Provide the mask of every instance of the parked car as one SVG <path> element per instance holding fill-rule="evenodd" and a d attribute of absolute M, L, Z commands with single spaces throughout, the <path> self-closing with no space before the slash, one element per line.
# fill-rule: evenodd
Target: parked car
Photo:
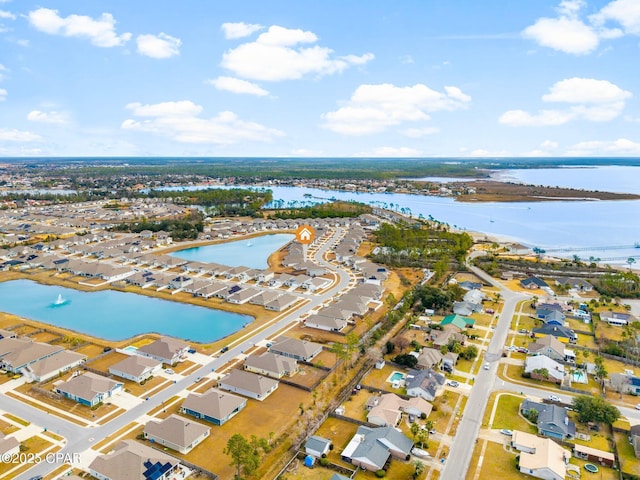
<path fill-rule="evenodd" d="M 508 436 L 512 436 L 513 435 L 513 431 L 509 429 L 502 429 L 501 428 L 500 433 Z"/>
<path fill-rule="evenodd" d="M 486 362 L 483 367 L 485 371 L 486 370 L 489 370 L 490 368 L 490 363 L 488 362 Z"/>
<path fill-rule="evenodd" d="M 228 346 L 224 346 L 221 350 L 221 353 L 226 353 L 229 349 L 229 347 Z"/>
<path fill-rule="evenodd" d="M 640 410 L 640 403 L 638 404 L 635 405 L 636 410 Z"/>
<path fill-rule="evenodd" d="M 171 374 L 169 375 L 174 374 L 174 370 L 170 369 L 165 369 L 165 373 L 169 374 Z"/>
<path fill-rule="evenodd" d="M 556 402 L 560 402 L 562 401 L 560 397 L 556 395 L 549 395 L 548 399 L 551 401 Z"/>
<path fill-rule="evenodd" d="M 408 417 L 409 423 L 414 423 L 416 419 L 415 415 L 411 414 L 410 413 Z"/>
<path fill-rule="evenodd" d="M 459 386 L 459 383 L 456 381 L 450 381 L 446 383 L 448 384 L 446 385 L 453 387 L 454 387 L 454 388 Z"/>

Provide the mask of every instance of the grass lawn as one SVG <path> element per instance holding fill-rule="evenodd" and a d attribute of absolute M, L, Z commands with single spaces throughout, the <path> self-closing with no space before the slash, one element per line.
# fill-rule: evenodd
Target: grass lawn
<path fill-rule="evenodd" d="M 515 453 L 510 453 L 505 450 L 502 444 L 491 442 L 487 442 L 486 449 L 483 458 L 479 478 L 484 479 L 516 480 L 520 479 L 525 480 L 533 478 L 520 472 L 515 468 Z M 472 480 L 475 470 L 470 469 L 467 478 Z"/>
<path fill-rule="evenodd" d="M 435 399 L 433 403 L 434 408 L 429 418 L 434 424 L 436 431 L 444 433 L 451 417 L 454 413 L 455 406 L 459 398 L 460 394 L 446 390 L 444 393 Z"/>
<path fill-rule="evenodd" d="M 29 422 L 11 414 L 7 413 L 3 416 L 13 421 L 14 422 L 24 426 L 29 426 L 31 422 Z"/>
<path fill-rule="evenodd" d="M 471 370 L 474 360 L 468 360 L 461 358 L 459 358 L 455 368 L 457 370 L 468 373 L 471 373 Z"/>
<path fill-rule="evenodd" d="M 269 439 L 271 431 L 274 439 L 285 438 L 296 435 L 299 422 L 303 422 L 304 417 L 300 416 L 298 406 L 301 402 L 306 406 L 311 403 L 311 394 L 286 385 L 280 384 L 276 391 L 262 402 L 251 399 L 247 400 L 247 406 L 236 416 L 220 427 L 189 417 L 192 420 L 207 426 L 211 428 L 210 436 L 206 439 L 186 456 L 176 452 L 170 452 L 217 474 L 222 478 L 233 478 L 233 469 L 229 465 L 230 459 L 223 451 L 230 437 L 239 432 L 246 436 L 255 435 L 259 438 Z M 172 413 L 177 412 L 182 402 L 177 402 L 166 409 L 166 413 L 160 411 L 155 417 L 164 418 Z"/>
<path fill-rule="evenodd" d="M 30 339 L 37 342 L 48 343 L 61 337 L 60 336 L 60 335 L 55 333 L 47 332 L 42 331 L 44 332 L 41 332 L 31 336 Z"/>
<path fill-rule="evenodd" d="M 164 378 L 159 376 L 156 376 L 146 381 L 144 385 L 141 385 L 137 383 L 126 380 L 124 381 L 124 385 L 125 391 L 135 396 L 142 397 L 158 386 L 163 383 L 167 383 L 167 386 L 171 384 Z"/>
<path fill-rule="evenodd" d="M 88 359 L 94 358 L 103 353 L 105 347 L 98 345 L 94 344 L 90 344 L 79 348 L 79 349 L 74 352 L 87 355 Z"/>
<path fill-rule="evenodd" d="M 611 468 L 604 467 L 598 464 L 597 466 L 599 470 L 597 473 L 593 474 L 589 472 L 583 468 L 586 463 L 593 463 L 573 457 L 572 457 L 569 463 L 575 465 L 579 466 L 582 474 L 581 478 L 585 480 L 618 480 L 620 477 L 618 471 Z"/>
<path fill-rule="evenodd" d="M 519 415 L 519 407 L 525 397 L 507 394 L 503 394 L 498 397 L 498 402 L 491 428 L 496 429 L 501 429 L 520 430 L 529 433 L 537 433 L 537 428 L 532 425 Z"/>
<path fill-rule="evenodd" d="M 53 445 L 52 443 L 38 436 L 32 436 L 21 443 L 21 453 L 28 455 L 37 455 Z M 0 477 L 5 476 L 3 475 L 14 468 L 19 464 L 0 462 Z M 10 478 L 15 478 L 19 473 L 32 467 L 32 464 L 27 463 L 22 466 L 22 468 L 13 471 Z M 44 460 L 44 455 L 42 455 L 42 456 Z"/>
<path fill-rule="evenodd" d="M 479 460 L 482 449 L 482 447 L 487 440 L 480 440 L 475 443 L 475 447 L 469 465 L 466 476 L 466 480 L 474 480 L 475 474 Z"/>
<path fill-rule="evenodd" d="M 334 449 L 330 451 L 327 457 L 331 462 L 351 468 L 354 466 L 346 463 L 341 459 L 340 455 L 351 439 L 357 430 L 358 426 L 354 424 L 341 420 L 329 417 L 319 428 L 314 435 L 317 435 L 326 438 L 332 441 Z"/>
<path fill-rule="evenodd" d="M 395 371 L 403 371 L 388 365 L 385 365 L 381 370 L 373 369 L 363 378 L 362 383 L 368 386 L 379 389 L 387 390 L 391 390 L 391 383 L 387 382 L 387 380 L 391 374 Z"/>
<path fill-rule="evenodd" d="M 618 454 L 621 472 L 637 475 L 640 470 L 640 460 L 635 457 L 632 445 L 628 440 L 628 436 L 624 433 L 618 432 L 614 433 Z"/>
<path fill-rule="evenodd" d="M 350 395 L 342 405 L 345 409 L 344 416 L 364 421 L 366 420 L 368 412 L 365 407 L 365 404 L 369 398 L 376 395 L 373 393 L 366 390 L 360 390 L 358 393 Z"/>
<path fill-rule="evenodd" d="M 129 357 L 125 354 L 119 353 L 115 351 L 110 351 L 107 355 L 87 364 L 88 367 L 105 372 L 108 372 L 109 368 L 115 364 Z"/>
<path fill-rule="evenodd" d="M 609 439 L 608 435 L 604 435 L 600 433 L 594 432 L 587 432 L 585 428 L 580 428 L 581 433 L 587 433 L 590 437 L 590 441 L 585 441 L 577 439 L 573 439 L 574 443 L 582 445 L 604 451 L 608 452 L 611 451 Z M 575 418 L 572 419 L 575 421 Z"/>
<path fill-rule="evenodd" d="M 18 427 L 2 420 L 0 420 L 0 432 L 4 434 L 4 435 L 8 435 L 20 429 Z"/>

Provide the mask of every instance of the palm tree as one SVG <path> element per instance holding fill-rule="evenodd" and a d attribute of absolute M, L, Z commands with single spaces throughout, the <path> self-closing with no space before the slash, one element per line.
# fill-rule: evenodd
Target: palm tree
<path fill-rule="evenodd" d="M 634 257 L 629 257 L 626 261 L 629 267 L 629 271 L 631 271 L 631 267 L 636 261 Z"/>

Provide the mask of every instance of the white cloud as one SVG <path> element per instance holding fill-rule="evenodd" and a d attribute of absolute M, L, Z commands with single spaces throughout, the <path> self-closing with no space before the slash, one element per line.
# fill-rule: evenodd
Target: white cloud
<path fill-rule="evenodd" d="M 226 39 L 235 39 L 245 37 L 250 35 L 264 28 L 262 25 L 256 24 L 247 24 L 242 22 L 232 23 L 230 22 L 222 24 L 221 29 L 223 30 Z"/>
<path fill-rule="evenodd" d="M 362 152 L 353 156 L 360 157 L 409 157 L 422 156 L 423 152 L 419 150 L 413 148 L 405 147 L 379 147 L 367 152 Z"/>
<path fill-rule="evenodd" d="M 547 110 L 541 110 L 536 115 L 523 110 L 511 110 L 504 113 L 499 119 L 499 123 L 511 126 L 554 126 L 564 124 L 574 119 L 582 119 L 597 122 L 609 121 L 619 116 L 625 106 L 625 100 L 631 97 L 631 93 L 606 80 L 573 77 L 556 82 L 541 99 L 545 102 L 571 103 L 569 108 L 562 110 L 555 109 Z"/>
<path fill-rule="evenodd" d="M 492 151 L 479 148 L 481 149 L 476 149 L 469 152 L 467 156 L 472 157 L 506 157 L 513 156 L 511 152 L 503 150 L 499 151 Z"/>
<path fill-rule="evenodd" d="M 301 148 L 299 149 L 295 149 L 291 151 L 291 154 L 295 156 L 306 157 L 319 157 L 323 156 L 323 152 L 320 150 L 312 150 Z"/>
<path fill-rule="evenodd" d="M 164 33 L 160 33 L 157 35 L 147 34 L 139 35 L 136 39 L 138 53 L 153 58 L 160 59 L 169 58 L 180 54 L 179 49 L 182 43 L 180 39 Z"/>
<path fill-rule="evenodd" d="M 254 83 L 231 77 L 221 76 L 215 79 L 207 80 L 205 83 L 211 84 L 217 89 L 239 94 L 247 94 L 259 96 L 265 96 L 269 94 L 269 92 L 258 85 Z"/>
<path fill-rule="evenodd" d="M 540 146 L 540 148 L 547 150 L 554 149 L 558 148 L 559 144 L 558 143 L 554 141 L 546 140 Z"/>
<path fill-rule="evenodd" d="M 574 77 L 556 82 L 550 89 L 549 93 L 542 97 L 543 101 L 548 102 L 589 103 L 612 103 L 626 100 L 632 96 L 631 92 L 625 91 L 616 85 L 606 80 L 598 80 L 590 78 L 584 78 Z"/>
<path fill-rule="evenodd" d="M 4 101 L 5 100 L 8 93 L 6 89 L 1 89 L 0 87 L 0 101 Z"/>
<path fill-rule="evenodd" d="M 604 155 L 608 154 L 627 155 L 636 155 L 640 154 L 640 143 L 623 138 L 612 141 L 591 141 L 581 142 L 573 146 L 566 154 L 572 156 L 591 155 Z"/>
<path fill-rule="evenodd" d="M 2 10 L 0 10 L 0 19 L 7 19 L 14 20 L 17 18 L 16 15 L 8 11 Z"/>
<path fill-rule="evenodd" d="M 362 65 L 372 60 L 375 56 L 369 52 L 361 56 L 349 55 L 338 57 L 332 57 L 333 51 L 328 48 L 316 45 L 307 47 L 300 46 L 300 44 L 312 44 L 317 42 L 318 38 L 313 32 L 296 29 L 289 29 L 278 26 L 271 26 L 267 31 L 259 35 L 255 41 L 242 44 L 224 53 L 221 64 L 225 68 L 233 72 L 240 77 L 254 80 L 275 81 L 299 79 L 308 74 L 327 75 L 341 72 L 354 65 Z"/>
<path fill-rule="evenodd" d="M 556 9 L 559 16 L 555 18 L 540 18 L 532 25 L 526 28 L 522 33 L 524 37 L 536 41 L 539 45 L 567 53 L 578 55 L 589 54 L 597 48 L 602 40 L 609 40 L 621 37 L 625 34 L 640 35 L 640 2 L 636 0 L 614 0 L 601 9 L 598 13 L 588 16 L 586 22 L 580 18 L 580 12 L 586 5 L 585 0 L 563 0 Z M 608 27 L 607 23 L 612 21 L 620 24 L 623 28 L 613 27 Z"/>
<path fill-rule="evenodd" d="M 590 53 L 598 47 L 599 43 L 598 35 L 594 32 L 592 28 L 584 24 L 581 20 L 563 17 L 558 18 L 539 18 L 536 23 L 526 28 L 523 32 L 524 37 L 535 41 L 542 46 L 547 47 L 567 53 L 574 54 L 586 54 Z"/>
<path fill-rule="evenodd" d="M 5 76 L 5 73 L 9 71 L 4 65 L 0 64 L 0 81 L 4 80 Z"/>
<path fill-rule="evenodd" d="M 26 131 L 22 131 L 15 129 L 0 129 L 0 141 L 30 142 L 42 140 L 42 137 L 34 133 Z"/>
<path fill-rule="evenodd" d="M 414 60 L 412 56 L 407 54 L 408 55 L 403 55 L 399 57 L 400 62 L 403 64 L 411 64 L 415 63 Z"/>
<path fill-rule="evenodd" d="M 26 116 L 29 121 L 44 123 L 57 124 L 63 124 L 67 123 L 68 119 L 67 114 L 63 112 L 59 112 L 55 111 L 45 112 L 37 110 L 33 110 Z"/>
<path fill-rule="evenodd" d="M 325 122 L 322 126 L 335 132 L 350 135 L 364 135 L 383 131 L 389 127 L 405 122 L 426 121 L 430 119 L 428 112 L 465 108 L 471 99 L 455 87 L 446 87 L 445 93 L 435 91 L 423 84 L 419 84 L 409 87 L 400 87 L 390 84 L 364 85 L 357 88 L 346 105 L 335 111 L 326 113 L 322 116 Z"/>
<path fill-rule="evenodd" d="M 156 104 L 144 105 L 136 102 L 125 105 L 127 109 L 132 111 L 132 114 L 136 116 L 149 117 L 190 117 L 195 116 L 202 112 L 202 107 L 190 101 L 179 101 L 175 102 L 165 102 Z"/>
<path fill-rule="evenodd" d="M 422 128 L 409 128 L 402 131 L 400 133 L 408 137 L 413 138 L 420 138 L 426 136 L 436 134 L 441 130 L 437 127 L 424 127 Z"/>
<path fill-rule="evenodd" d="M 100 47 L 112 47 L 124 45 L 131 37 L 131 33 L 124 33 L 118 36 L 115 32 L 115 21 L 112 15 L 108 13 L 104 13 L 96 20 L 88 16 L 78 15 L 73 14 L 66 17 L 62 17 L 58 14 L 58 10 L 43 8 L 29 12 L 28 16 L 30 24 L 39 31 L 53 35 L 62 35 L 68 37 L 77 37 L 89 39 L 93 45 Z"/>
<path fill-rule="evenodd" d="M 614 21 L 619 23 L 624 29 L 625 33 L 635 35 L 640 35 L 640 3 L 636 0 L 614 0 L 601 9 L 598 13 L 589 17 L 594 24 L 599 26 L 603 25 L 608 21 Z"/>
<path fill-rule="evenodd" d="M 121 128 L 127 130 L 151 133 L 185 143 L 206 144 L 232 144 L 245 141 L 256 141 L 267 142 L 271 141 L 276 137 L 284 136 L 283 132 L 252 122 L 241 121 L 235 113 L 227 111 L 221 112 L 216 117 L 206 118 L 197 117 L 203 111 L 202 107 L 189 101 L 180 101 L 146 105 L 132 103 L 126 106 L 135 116 L 148 118 L 141 120 L 127 119 L 122 123 Z"/>

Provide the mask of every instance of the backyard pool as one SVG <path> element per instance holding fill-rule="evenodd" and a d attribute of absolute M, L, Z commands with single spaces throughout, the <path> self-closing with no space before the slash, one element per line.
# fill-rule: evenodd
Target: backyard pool
<path fill-rule="evenodd" d="M 394 371 L 388 378 L 387 381 L 388 383 L 397 384 L 404 382 L 405 378 L 405 374 L 402 374 L 404 373 L 398 371 Z"/>

